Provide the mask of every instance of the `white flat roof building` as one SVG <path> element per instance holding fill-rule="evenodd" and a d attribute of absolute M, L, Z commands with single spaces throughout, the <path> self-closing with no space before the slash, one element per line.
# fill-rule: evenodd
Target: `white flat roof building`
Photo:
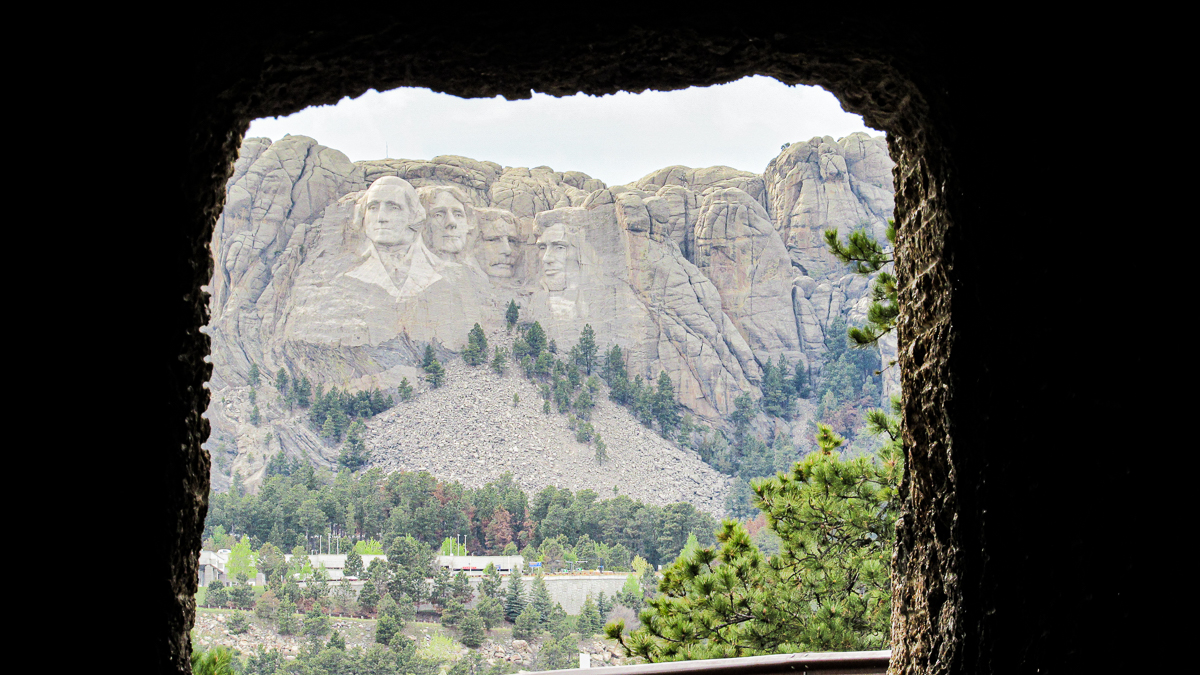
<path fill-rule="evenodd" d="M 493 564 L 501 574 L 508 574 L 514 571 L 520 573 L 524 565 L 524 560 L 522 556 L 448 556 L 438 555 L 436 559 L 436 564 L 453 572 L 464 571 L 470 576 L 481 575 L 488 564 Z"/>

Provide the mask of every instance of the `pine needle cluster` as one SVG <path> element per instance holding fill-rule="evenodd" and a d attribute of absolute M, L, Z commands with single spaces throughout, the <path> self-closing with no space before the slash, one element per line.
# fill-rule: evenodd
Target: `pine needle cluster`
<path fill-rule="evenodd" d="M 854 272 L 861 275 L 876 274 L 872 287 L 872 303 L 868 311 L 866 328 L 850 328 L 847 333 L 857 346 L 873 345 L 884 335 L 895 328 L 899 313 L 897 284 L 895 276 L 883 268 L 893 262 L 892 254 L 862 230 L 851 232 L 845 245 L 838 238 L 838 233 L 836 229 L 823 232 L 831 253 L 841 262 L 854 265 Z M 896 230 L 894 222 L 889 219 L 886 234 L 892 249 L 896 241 Z"/>

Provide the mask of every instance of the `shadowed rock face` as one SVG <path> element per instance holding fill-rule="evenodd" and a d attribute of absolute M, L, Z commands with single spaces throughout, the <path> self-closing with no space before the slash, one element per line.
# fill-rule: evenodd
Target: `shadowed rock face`
<path fill-rule="evenodd" d="M 520 304 L 522 321 L 539 321 L 564 350 L 574 343 L 585 323 L 592 326 L 601 349 L 617 343 L 627 353 L 629 372 L 653 382 L 663 370 L 670 375 L 681 403 L 700 417 L 712 420 L 729 412 L 739 394 L 757 396 L 764 363 L 781 357 L 816 368 L 830 321 L 840 316 L 853 320 L 865 318 L 868 283 L 848 275 L 819 248 L 789 249 L 786 242 L 879 213 L 854 190 L 857 172 L 889 187 L 880 176 L 882 140 L 859 134 L 835 143 L 827 138 L 791 146 L 760 175 L 724 167 L 668 167 L 628 185 L 611 187 L 578 172 L 515 168 L 449 155 L 427 161 L 391 160 L 350 163 L 343 154 L 302 136 L 245 140 L 214 241 L 212 347 L 214 392 L 244 385 L 252 362 L 272 374 L 282 367 L 326 386 L 392 389 L 406 377 L 416 385 L 415 360 L 427 342 L 458 351 L 475 322 L 490 332 L 504 327 L 504 311 L 511 300 Z M 240 447 L 251 428 L 219 410 L 211 415 L 215 436 Z M 274 435 L 283 450 L 325 456 L 312 434 L 281 430 Z M 782 179 L 798 170 L 817 176 L 807 182 Z M 253 481 L 262 466 L 242 466 L 234 465 Z M 794 262 L 800 254 L 817 261 L 803 268 Z M 828 275 L 802 273 L 809 268 L 833 270 Z"/>

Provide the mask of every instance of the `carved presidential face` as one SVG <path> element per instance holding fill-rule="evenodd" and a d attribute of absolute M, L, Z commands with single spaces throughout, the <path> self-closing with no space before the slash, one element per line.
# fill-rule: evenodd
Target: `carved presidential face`
<path fill-rule="evenodd" d="M 542 278 L 548 291 L 561 291 L 567 288 L 571 265 L 575 258 L 575 248 L 566 235 L 566 227 L 561 224 L 554 224 L 547 228 L 536 241 L 542 256 Z"/>
<path fill-rule="evenodd" d="M 466 245 L 468 236 L 472 229 L 468 219 L 467 208 L 449 192 L 440 192 L 435 195 L 429 210 L 429 217 L 434 248 L 447 253 L 460 253 Z"/>
<path fill-rule="evenodd" d="M 417 233 L 413 228 L 424 215 L 418 211 L 419 206 L 414 189 L 405 182 L 385 182 L 381 179 L 371 186 L 366 195 L 363 220 L 365 236 L 376 244 L 383 246 L 406 246 L 413 242 Z"/>
<path fill-rule="evenodd" d="M 518 241 L 516 224 L 503 217 L 497 216 L 481 222 L 481 239 L 476 250 L 477 261 L 489 276 L 501 278 L 508 278 L 513 276 Z"/>

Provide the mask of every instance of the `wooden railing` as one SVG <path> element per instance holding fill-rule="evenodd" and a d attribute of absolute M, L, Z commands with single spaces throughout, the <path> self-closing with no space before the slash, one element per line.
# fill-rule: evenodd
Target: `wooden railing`
<path fill-rule="evenodd" d="M 599 668 L 597 675 L 792 675 L 800 673 L 819 673 L 823 675 L 885 675 L 890 661 L 891 650 L 882 651 L 801 653 L 721 659 L 697 660 L 608 667 Z M 543 673 L 568 674 L 580 675 L 580 669 L 539 671 Z"/>

